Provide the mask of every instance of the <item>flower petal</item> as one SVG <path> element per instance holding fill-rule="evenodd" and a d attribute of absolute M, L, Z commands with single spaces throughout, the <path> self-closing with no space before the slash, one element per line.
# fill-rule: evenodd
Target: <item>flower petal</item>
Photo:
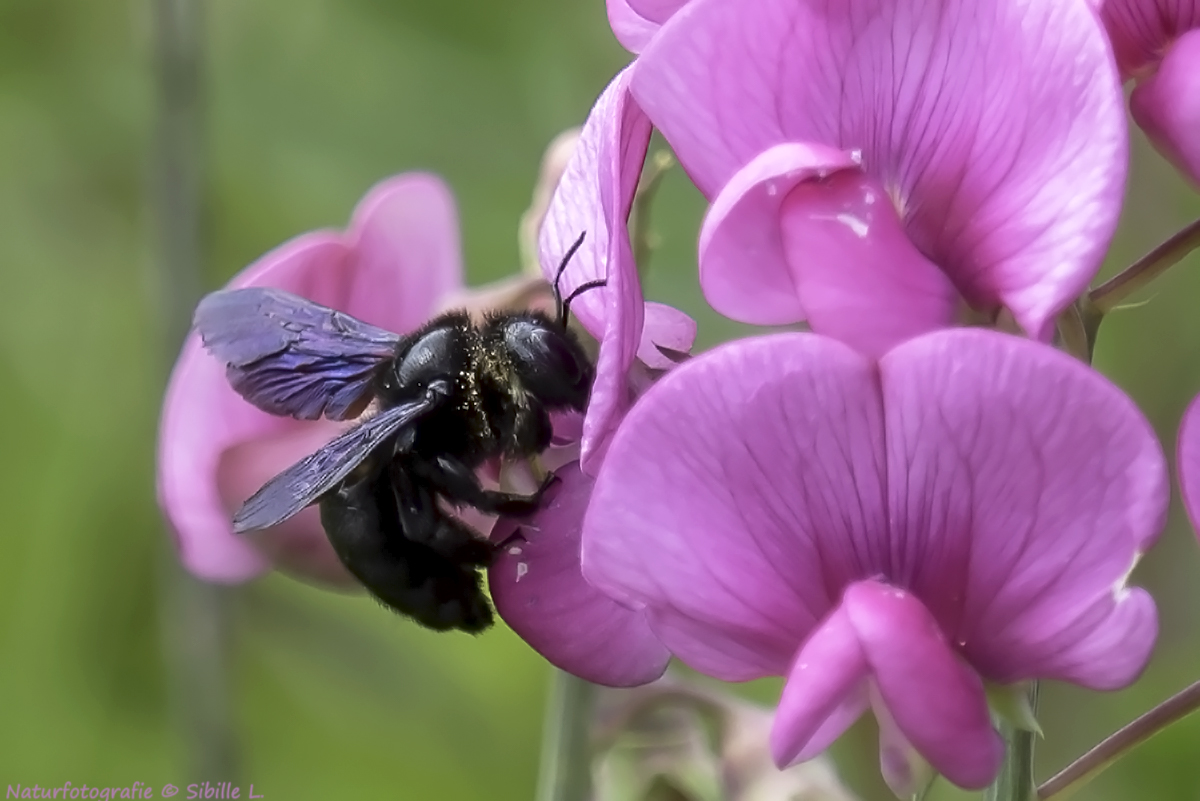
<path fill-rule="evenodd" d="M 1193 527 L 1200 535 L 1200 395 L 1189 404 L 1183 415 L 1177 440 L 1177 469 L 1183 503 Z"/>
<path fill-rule="evenodd" d="M 677 362 L 670 355 L 664 354 L 663 349 L 680 353 L 690 352 L 695 340 L 697 329 L 696 321 L 684 312 L 667 305 L 648 301 L 645 305 L 645 322 L 637 354 L 638 359 L 649 367 L 656 369 L 669 369 Z"/>
<path fill-rule="evenodd" d="M 872 580 L 852 584 L 845 592 L 844 607 L 883 700 L 898 728 L 931 765 L 955 784 L 966 789 L 980 789 L 993 781 L 1005 750 L 1001 737 L 992 729 L 984 687 L 978 675 L 957 656 L 946 641 L 936 621 L 914 595 Z"/>
<path fill-rule="evenodd" d="M 856 168 L 859 162 L 849 153 L 821 145 L 790 143 L 768 148 L 735 173 L 715 197 L 702 225 L 699 242 L 700 281 L 706 298 L 717 311 L 736 320 L 763 325 L 783 325 L 801 321 L 805 317 L 794 275 L 789 268 L 780 222 L 784 201 L 795 186 L 810 180 L 824 181 L 835 172 Z"/>
<path fill-rule="evenodd" d="M 1200 28 L 1200 3 L 1195 0 L 1105 0 L 1101 7 L 1101 15 L 1110 38 L 1121 74 L 1126 77 L 1146 78 L 1151 72 L 1171 42 L 1193 28 Z"/>
<path fill-rule="evenodd" d="M 652 627 L 671 651 L 699 670 L 731 681 L 784 673 L 799 643 L 830 609 L 842 589 L 830 578 L 850 566 L 858 549 L 869 548 L 868 534 L 884 529 L 881 416 L 873 364 L 843 344 L 813 335 L 787 334 L 729 343 L 666 374 L 636 405 L 617 432 L 600 473 L 585 523 L 583 543 L 584 576 L 608 593 L 650 607 Z"/>
<path fill-rule="evenodd" d="M 771 754 L 780 768 L 814 757 L 826 749 L 865 711 L 867 704 L 866 683 L 869 667 L 855 630 L 843 605 L 839 605 L 808 637 L 794 659 L 781 695 L 770 737 Z"/>
<path fill-rule="evenodd" d="M 1171 45 L 1154 74 L 1140 81 L 1130 96 L 1130 109 L 1135 120 L 1161 154 L 1195 184 L 1200 185 L 1200 26 L 1182 36 Z"/>
<path fill-rule="evenodd" d="M 632 8 L 629 0 L 607 0 L 606 5 L 610 25 L 617 40 L 630 52 L 638 53 L 646 46 L 660 27 L 660 24 L 644 17 Z"/>
<path fill-rule="evenodd" d="M 342 285 L 339 303 L 321 299 L 324 304 L 351 313 L 364 321 L 397 332 L 413 331 L 429 319 L 441 299 L 464 285 L 457 213 L 452 193 L 438 176 L 422 173 L 407 173 L 387 179 L 374 186 L 356 207 L 347 237 L 354 252 L 353 281 Z"/>
<path fill-rule="evenodd" d="M 852 0 L 832 4 L 815 0 L 762 0 L 749 9 L 737 0 L 692 0 L 665 24 L 639 58 L 630 89 L 702 191 L 710 198 L 758 153 L 785 142 L 819 143 L 845 151 L 862 150 L 864 170 L 880 181 L 895 204 L 916 247 L 947 273 L 968 303 L 984 311 L 1007 305 L 1031 335 L 1048 336 L 1053 316 L 1081 293 L 1097 270 L 1114 229 L 1123 190 L 1127 144 L 1120 89 L 1104 35 L 1087 4 L 1016 0 Z"/>
<path fill-rule="evenodd" d="M 893 523 L 887 576 L 919 596 L 969 661 L 988 679 L 1005 684 L 1033 678 L 1061 678 L 1097 688 L 1131 682 L 1146 661 L 1155 630 L 1153 604 L 1123 587 L 1137 556 L 1153 542 L 1165 522 L 1168 497 L 1164 459 L 1152 429 L 1132 401 L 1098 373 L 1054 349 L 995 332 L 960 329 L 929 334 L 897 347 L 879 362 L 888 440 L 889 509 Z M 1111 637 L 1100 630 L 1111 626 L 1116 634 L 1142 629 L 1135 637 Z"/>
<path fill-rule="evenodd" d="M 833 336 L 877 357 L 899 341 L 953 322 L 958 294 L 942 272 L 913 247 L 881 185 L 860 171 L 853 155 L 821 146 L 792 143 L 768 148 L 737 173 L 716 198 L 702 230 L 700 242 L 701 280 L 707 298 L 718 311 L 741 321 L 768 325 L 790 323 L 806 317 L 815 332 Z"/>
<path fill-rule="evenodd" d="M 613 429 L 629 405 L 628 372 L 636 356 L 642 338 L 644 303 L 627 227 L 627 222 L 651 134 L 650 123 L 626 90 L 632 68 L 627 68 L 614 79 L 596 102 L 553 197 L 539 237 L 540 260 L 547 280 L 555 281 L 562 259 L 582 233 L 584 241 L 561 275 L 560 290 L 564 297 L 585 283 L 606 278 L 606 286 L 582 293 L 571 305 L 571 312 L 601 343 L 583 436 L 581 466 L 590 474 L 603 453 Z"/>
<path fill-rule="evenodd" d="M 501 542 L 519 532 L 510 545 L 502 548 L 489 571 L 489 586 L 498 614 L 531 646 L 557 667 L 593 682 L 610 686 L 632 686 L 646 683 L 662 676 L 671 655 L 651 632 L 642 612 L 616 603 L 584 580 L 580 567 L 580 534 L 583 516 L 592 494 L 592 482 L 574 463 L 555 472 L 562 484 L 550 490 L 548 499 L 536 515 L 525 521 L 501 520 L 492 535 Z"/>

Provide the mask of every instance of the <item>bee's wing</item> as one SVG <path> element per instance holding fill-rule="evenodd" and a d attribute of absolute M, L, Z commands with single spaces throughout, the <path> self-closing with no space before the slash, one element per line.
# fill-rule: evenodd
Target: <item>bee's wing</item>
<path fill-rule="evenodd" d="M 438 381 L 431 384 L 422 397 L 385 410 L 340 435 L 320 449 L 290 467 L 272 479 L 248 499 L 232 520 L 234 531 L 239 533 L 266 528 L 282 522 L 317 500 L 344 479 L 379 447 L 390 441 L 407 426 L 411 426 L 450 395 L 448 383 Z"/>
<path fill-rule="evenodd" d="M 229 383 L 242 397 L 267 413 L 304 419 L 345 419 L 357 412 L 371 391 L 373 380 L 380 369 L 395 358 L 402 336 L 370 325 L 345 314 L 276 288 L 251 287 L 214 292 L 203 299 L 197 308 L 194 322 L 205 347 L 218 359 L 226 364 Z"/>

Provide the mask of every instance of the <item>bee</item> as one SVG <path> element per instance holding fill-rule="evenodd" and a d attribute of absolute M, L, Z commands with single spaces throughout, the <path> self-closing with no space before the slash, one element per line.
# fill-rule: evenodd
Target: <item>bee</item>
<path fill-rule="evenodd" d="M 497 547 L 445 510 L 445 505 L 473 507 L 485 513 L 519 518 L 535 512 L 552 476 L 531 496 L 484 489 L 475 470 L 493 457 L 529 458 L 547 449 L 552 439 L 551 411 L 585 411 L 595 369 L 568 323 L 571 302 L 583 292 L 605 285 L 602 279 L 583 284 L 564 300 L 558 287 L 564 271 L 583 241 L 582 234 L 564 255 L 553 284 L 556 317 L 533 311 L 490 314 L 478 325 L 463 311 L 443 313 L 412 334 L 402 336 L 278 289 L 256 287 L 213 292 L 196 309 L 194 324 L 208 352 L 225 364 L 228 381 L 241 396 L 265 412 L 305 419 L 361 420 L 356 425 L 273 478 L 245 502 L 232 521 L 235 532 L 244 533 L 276 525 L 317 502 L 323 527 L 341 562 L 381 603 L 431 629 L 481 632 L 493 623 L 492 611 L 482 587 L 480 569 L 491 563 Z"/>

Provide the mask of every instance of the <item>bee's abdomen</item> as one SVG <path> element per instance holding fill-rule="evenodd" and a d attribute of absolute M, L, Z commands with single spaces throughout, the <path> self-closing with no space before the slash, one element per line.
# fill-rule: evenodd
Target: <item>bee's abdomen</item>
<path fill-rule="evenodd" d="M 488 628 L 493 622 L 492 612 L 482 588 L 481 577 L 474 567 L 461 565 L 425 545 L 411 541 L 400 529 L 394 494 L 384 470 L 379 477 L 347 486 L 328 494 L 320 503 L 321 519 L 331 543 L 346 568 L 379 600 L 387 606 L 429 628 L 440 631 L 455 629 L 476 633 Z"/>

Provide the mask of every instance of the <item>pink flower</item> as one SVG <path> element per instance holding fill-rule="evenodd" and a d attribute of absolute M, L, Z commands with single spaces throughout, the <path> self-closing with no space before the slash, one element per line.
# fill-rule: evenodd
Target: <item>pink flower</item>
<path fill-rule="evenodd" d="M 913 748 L 956 785 L 979 789 L 993 780 L 1003 747 L 989 720 L 984 682 L 1006 685 L 1044 677 L 1109 690 L 1134 681 L 1149 658 L 1158 626 L 1150 595 L 1125 585 L 1129 572 L 1164 524 L 1168 498 L 1163 456 L 1149 425 L 1130 400 L 1096 372 L 1047 346 L 979 329 L 952 329 L 912 339 L 874 361 L 834 340 L 810 334 L 785 334 L 736 342 L 702 355 L 667 375 L 642 398 L 616 434 L 596 482 L 583 531 L 583 573 L 596 587 L 643 611 L 653 632 L 674 654 L 699 671 L 732 682 L 779 674 L 786 679 L 770 740 L 780 766 L 809 758 L 824 750 L 870 705 L 881 720 L 884 775 L 899 794 L 911 793 L 915 779 L 904 756 Z"/>
<path fill-rule="evenodd" d="M 1134 80 L 1137 84 L 1130 97 L 1130 109 L 1135 120 L 1162 154 L 1195 184 L 1200 185 L 1200 3 L 1195 0 L 1104 0 L 1102 18 L 1110 36 L 1122 78 Z"/>
<path fill-rule="evenodd" d="M 175 533 L 181 559 L 189 571 L 206 580 L 228 582 L 246 581 L 275 565 L 305 577 L 347 585 L 355 583 L 338 560 L 321 527 L 315 507 L 276 527 L 252 536 L 234 535 L 230 520 L 243 501 L 270 478 L 333 438 L 346 424 L 302 421 L 266 414 L 245 401 L 230 388 L 223 365 L 206 353 L 194 331 L 185 342 L 167 389 L 160 426 L 157 469 L 159 501 Z M 380 182 L 358 204 L 347 232 L 321 231 L 304 234 L 266 254 L 232 279 L 229 287 L 266 286 L 288 290 L 397 333 L 413 330 L 432 316 L 440 301 L 463 285 L 457 219 L 452 195 L 439 178 L 412 172 Z"/>
<path fill-rule="evenodd" d="M 650 633 L 639 610 L 612 601 L 585 582 L 579 564 L 579 534 L 593 479 L 612 436 L 642 386 L 649 382 L 646 368 L 664 369 L 674 365 L 660 348 L 687 352 L 695 339 L 695 322 L 674 308 L 644 301 L 626 225 L 651 135 L 650 124 L 628 94 L 629 71 L 619 74 L 596 102 L 553 198 L 539 237 L 540 260 L 547 279 L 553 281 L 564 253 L 582 232 L 586 238 L 562 275 L 561 288 L 565 296 L 589 281 L 606 279 L 606 286 L 584 292 L 572 303 L 571 312 L 600 343 L 597 372 L 583 426 L 580 461 L 557 472 L 564 483 L 529 522 L 500 524 L 492 536 L 500 542 L 519 529 L 521 534 L 489 570 L 489 584 L 498 612 L 512 628 L 556 666 L 597 683 L 624 686 L 648 682 L 662 674 L 670 655 Z"/>
<path fill-rule="evenodd" d="M 669 141 L 682 165 L 711 203 L 698 247 L 701 281 L 708 301 L 726 316 L 756 324 L 791 324 L 806 318 L 815 331 L 834 335 L 875 356 L 902 339 L 955 322 L 963 302 L 989 318 L 1006 306 L 1033 337 L 1048 338 L 1056 315 L 1082 292 L 1099 267 L 1116 222 L 1124 184 L 1127 139 L 1119 85 L 1103 30 L 1086 3 L 1021 0 L 692 0 L 668 15 L 633 66 L 630 89 L 638 105 Z M 629 2 L 636 9 L 661 4 Z"/>

